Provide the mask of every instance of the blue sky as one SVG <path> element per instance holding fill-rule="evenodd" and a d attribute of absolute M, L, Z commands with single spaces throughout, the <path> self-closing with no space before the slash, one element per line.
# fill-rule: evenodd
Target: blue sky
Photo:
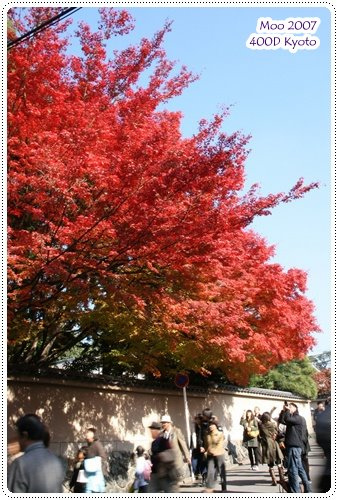
<path fill-rule="evenodd" d="M 276 208 L 271 216 L 257 219 L 252 227 L 270 243 L 276 245 L 276 261 L 286 268 L 297 267 L 308 272 L 308 295 L 315 303 L 317 320 L 324 332 L 315 336 L 318 343 L 312 353 L 319 353 L 330 349 L 330 123 L 330 30 L 331 14 L 328 9 L 308 7 L 299 8 L 287 7 L 209 7 L 151 7 L 129 8 L 135 20 L 135 30 L 127 36 L 113 39 L 108 46 L 110 55 L 114 49 L 137 43 L 141 37 L 149 37 L 163 26 L 166 19 L 173 20 L 172 31 L 166 36 L 165 47 L 169 58 L 187 66 L 201 78 L 189 87 L 184 94 L 168 103 L 167 109 L 183 111 L 182 134 L 189 136 L 196 132 L 200 118 L 209 118 L 223 106 L 231 106 L 231 114 L 223 126 L 228 131 L 240 130 L 246 135 L 251 135 L 250 147 L 251 152 L 246 164 L 247 188 L 256 182 L 260 184 L 262 193 L 288 191 L 301 176 L 307 182 L 320 181 L 320 189 L 310 192 L 304 199 Z M 246 39 L 255 31 L 259 16 L 282 20 L 291 17 L 319 17 L 321 22 L 315 35 L 320 39 L 320 46 L 315 50 L 300 50 L 294 53 L 284 50 L 251 50 L 246 47 Z M 83 20 L 95 26 L 98 11 L 94 8 L 83 8 L 73 16 L 75 21 Z"/>

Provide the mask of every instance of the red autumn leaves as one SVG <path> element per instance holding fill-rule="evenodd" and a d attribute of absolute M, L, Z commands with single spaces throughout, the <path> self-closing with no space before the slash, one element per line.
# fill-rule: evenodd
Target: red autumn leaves
<path fill-rule="evenodd" d="M 180 131 L 180 114 L 158 109 L 170 98 L 181 93 L 195 77 L 184 68 L 179 71 L 166 58 L 162 43 L 169 24 L 151 39 L 117 53 L 107 62 L 104 41 L 112 33 L 126 34 L 131 28 L 130 15 L 102 8 L 104 27 L 96 34 L 83 24 L 78 33 L 83 52 L 81 56 L 67 56 L 62 25 L 49 30 L 10 51 L 8 61 L 8 218 L 9 228 L 8 285 L 9 360 L 47 365 L 59 358 L 73 346 L 90 339 L 92 347 L 103 346 L 106 361 L 124 366 L 131 371 L 149 372 L 158 375 L 181 369 L 206 373 L 218 367 L 235 383 L 246 383 L 250 374 L 264 371 L 275 364 L 302 356 L 313 344 L 312 332 L 318 330 L 313 314 L 313 305 L 305 296 L 306 274 L 299 270 L 286 270 L 269 262 L 274 250 L 248 227 L 254 217 L 268 214 L 275 205 L 301 197 L 316 185 L 304 186 L 301 180 L 287 193 L 260 197 L 255 187 L 243 195 L 247 138 L 236 132 L 229 136 L 221 131 L 223 116 L 216 116 L 211 123 L 202 120 L 199 132 L 191 138 L 183 138 Z M 32 15 L 47 15 L 46 9 L 30 9 Z M 14 25 L 20 30 L 15 8 L 11 13 Z M 151 72 L 147 79 L 140 82 L 144 72 Z"/>

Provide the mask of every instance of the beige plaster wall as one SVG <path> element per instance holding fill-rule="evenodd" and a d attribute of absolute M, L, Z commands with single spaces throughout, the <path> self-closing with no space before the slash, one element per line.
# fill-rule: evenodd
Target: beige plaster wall
<path fill-rule="evenodd" d="M 52 437 L 51 447 L 60 455 L 71 456 L 83 441 L 84 430 L 89 426 L 95 426 L 98 431 L 98 436 L 108 449 L 133 451 L 137 445 L 142 445 L 147 449 L 150 443 L 150 434 L 147 427 L 153 420 L 158 420 L 162 414 L 169 413 L 175 423 L 186 435 L 186 426 L 182 393 L 179 389 L 171 391 L 147 388 L 134 388 L 87 382 L 81 382 L 58 379 L 33 379 L 25 377 L 10 377 L 8 381 L 8 438 L 15 434 L 14 423 L 18 417 L 26 413 L 37 413 L 42 417 L 50 429 Z M 215 389 L 205 393 L 193 392 L 188 387 L 187 392 L 191 428 L 193 416 L 207 406 L 218 416 L 227 437 L 234 443 L 241 440 L 243 428 L 238 424 L 243 411 L 258 406 L 262 411 L 269 411 L 275 406 L 277 408 L 273 416 L 277 417 L 283 405 L 284 398 L 222 391 Z M 313 432 L 309 401 L 296 399 L 300 413 L 306 418 L 310 432 Z"/>

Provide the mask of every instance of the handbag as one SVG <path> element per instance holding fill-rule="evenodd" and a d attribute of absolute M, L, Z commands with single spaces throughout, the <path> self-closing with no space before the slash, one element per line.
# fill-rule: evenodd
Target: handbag
<path fill-rule="evenodd" d="M 259 433 L 259 432 L 258 428 L 257 430 L 255 429 L 251 429 L 253 430 L 247 431 L 247 435 L 251 438 L 255 438 L 258 437 Z"/>
<path fill-rule="evenodd" d="M 76 482 L 81 483 L 86 483 L 88 479 L 87 477 L 84 469 L 80 469 L 78 472 L 78 476 L 77 477 Z"/>
<path fill-rule="evenodd" d="M 84 468 L 87 473 L 95 473 L 101 470 L 101 457 L 99 456 L 94 456 L 96 457 L 86 458 L 84 461 Z"/>

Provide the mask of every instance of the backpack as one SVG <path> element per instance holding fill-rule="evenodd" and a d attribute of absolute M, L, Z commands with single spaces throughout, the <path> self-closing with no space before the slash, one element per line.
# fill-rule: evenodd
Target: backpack
<path fill-rule="evenodd" d="M 145 464 L 143 474 L 145 480 L 148 481 L 150 480 L 151 473 L 152 469 L 152 465 L 150 461 L 151 460 L 146 459 L 145 462 Z"/>

